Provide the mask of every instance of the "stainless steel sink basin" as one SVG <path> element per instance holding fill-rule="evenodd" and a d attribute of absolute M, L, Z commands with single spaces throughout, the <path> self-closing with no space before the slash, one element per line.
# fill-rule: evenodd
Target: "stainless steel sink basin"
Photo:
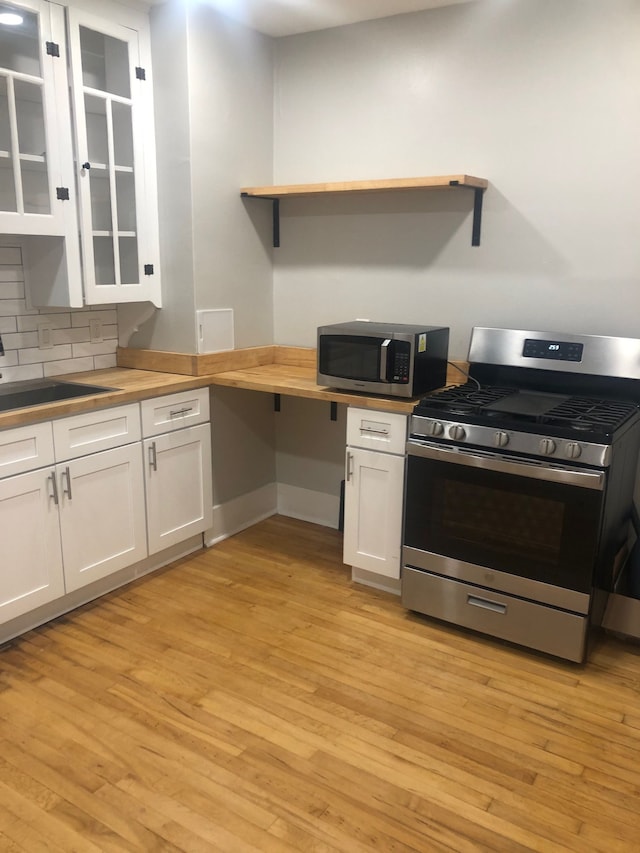
<path fill-rule="evenodd" d="M 43 379 L 36 379 L 7 383 L 0 386 L 0 412 L 80 397 L 104 393 L 115 390 L 111 388 L 80 383 Z"/>

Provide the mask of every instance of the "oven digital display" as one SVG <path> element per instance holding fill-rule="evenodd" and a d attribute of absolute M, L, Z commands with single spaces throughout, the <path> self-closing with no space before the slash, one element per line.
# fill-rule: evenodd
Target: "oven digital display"
<path fill-rule="evenodd" d="M 523 356 L 527 357 L 547 359 L 559 361 L 580 362 L 582 358 L 584 346 L 582 343 L 574 343 L 563 341 L 558 341 L 531 339 L 525 339 L 523 351 Z"/>

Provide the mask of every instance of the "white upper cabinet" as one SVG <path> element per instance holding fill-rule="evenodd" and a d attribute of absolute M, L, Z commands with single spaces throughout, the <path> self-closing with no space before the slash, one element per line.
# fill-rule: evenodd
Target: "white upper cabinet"
<path fill-rule="evenodd" d="M 0 5 L 0 233 L 58 236 L 77 241 L 77 222 L 65 46 L 64 12 L 62 7 L 37 0 L 23 0 Z"/>
<path fill-rule="evenodd" d="M 81 10 L 69 7 L 68 15 L 73 105 L 75 121 L 76 149 L 85 294 L 87 303 L 147 301 L 160 305 L 155 166 L 155 148 L 153 134 L 152 86 L 150 78 L 150 59 L 139 32 L 116 23 L 109 23 Z"/>
<path fill-rule="evenodd" d="M 149 301 L 159 307 L 161 303 L 154 125 L 148 18 L 142 14 L 116 5 L 99 6 L 105 19 L 73 6 L 65 8 L 45 0 L 1 1 L 0 12 L 14 14 L 13 23 L 0 14 L 0 234 L 22 235 L 32 303 L 37 307 L 80 307 L 84 305 Z"/>

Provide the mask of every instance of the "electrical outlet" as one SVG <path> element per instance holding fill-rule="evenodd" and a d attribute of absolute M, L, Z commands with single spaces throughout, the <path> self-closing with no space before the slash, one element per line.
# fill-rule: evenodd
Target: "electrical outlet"
<path fill-rule="evenodd" d="M 102 329 L 102 325 L 100 320 L 96 318 L 89 320 L 89 326 L 90 342 L 100 342 L 103 340 Z"/>
<path fill-rule="evenodd" d="M 38 345 L 39 349 L 49 349 L 53 347 L 52 335 L 53 327 L 50 323 L 42 323 L 37 326 L 38 332 Z"/>

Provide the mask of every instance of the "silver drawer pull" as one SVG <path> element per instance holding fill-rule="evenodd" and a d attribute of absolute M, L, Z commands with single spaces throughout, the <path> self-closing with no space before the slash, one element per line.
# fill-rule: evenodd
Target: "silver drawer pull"
<path fill-rule="evenodd" d="M 193 411 L 193 407 L 187 407 L 180 409 L 176 410 L 172 410 L 168 413 L 171 418 L 186 414 Z"/>
<path fill-rule="evenodd" d="M 148 449 L 149 453 L 149 466 L 150 470 L 157 471 L 157 452 L 156 443 L 155 441 L 150 444 Z"/>
<path fill-rule="evenodd" d="M 369 433 L 379 435 L 389 435 L 389 430 L 385 429 L 378 429 L 366 428 L 362 427 L 360 430 L 361 434 L 365 434 Z"/>
<path fill-rule="evenodd" d="M 72 497 L 72 491 L 71 484 L 70 469 L 67 465 L 61 475 L 61 478 L 66 478 L 67 487 L 63 487 L 63 495 L 66 495 L 71 501 Z"/>
<path fill-rule="evenodd" d="M 52 493 L 50 496 L 53 500 L 55 505 L 59 505 L 59 498 L 57 481 L 55 472 L 52 472 L 46 479 L 51 480 L 52 486 Z"/>
<path fill-rule="evenodd" d="M 507 605 L 497 602 L 471 595 L 467 595 L 467 604 L 502 614 L 506 614 L 507 610 Z"/>

